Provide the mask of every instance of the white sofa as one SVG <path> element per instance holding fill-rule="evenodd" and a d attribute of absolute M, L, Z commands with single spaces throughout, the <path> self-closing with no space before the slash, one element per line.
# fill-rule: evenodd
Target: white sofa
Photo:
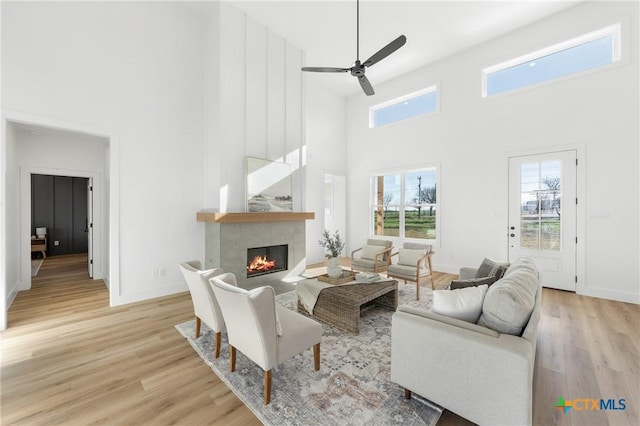
<path fill-rule="evenodd" d="M 391 380 L 405 388 L 405 397 L 410 398 L 413 392 L 469 420 L 482 425 L 532 425 L 532 395 L 537 333 L 540 315 L 542 293 L 536 268 L 530 261 L 522 260 L 509 267 L 503 278 L 492 285 L 485 296 L 482 313 L 486 325 L 491 302 L 488 298 L 493 289 L 494 297 L 504 297 L 500 302 L 503 307 L 511 304 L 500 289 L 506 286 L 517 286 L 521 280 L 527 281 L 529 296 L 534 310 L 524 318 L 522 335 L 501 333 L 487 327 L 427 311 L 404 306 L 400 306 L 392 318 L 392 339 Z M 479 323 L 484 323 L 481 316 Z"/>

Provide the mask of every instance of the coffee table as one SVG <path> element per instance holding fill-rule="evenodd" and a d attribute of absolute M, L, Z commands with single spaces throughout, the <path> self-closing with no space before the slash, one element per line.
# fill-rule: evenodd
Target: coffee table
<path fill-rule="evenodd" d="M 328 285 L 320 291 L 312 314 L 309 313 L 298 299 L 298 311 L 326 322 L 342 330 L 355 334 L 359 334 L 360 314 L 362 306 L 371 304 L 388 309 L 395 310 L 398 304 L 398 286 L 396 280 L 386 280 L 372 283 L 362 283 L 338 285 Z M 304 285 L 305 281 L 297 283 L 298 286 Z"/>

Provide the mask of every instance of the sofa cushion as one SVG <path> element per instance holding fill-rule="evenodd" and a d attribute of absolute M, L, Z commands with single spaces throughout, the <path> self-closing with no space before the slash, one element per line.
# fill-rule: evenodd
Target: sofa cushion
<path fill-rule="evenodd" d="M 476 272 L 475 278 L 491 277 L 496 277 L 496 281 L 497 280 L 501 279 L 509 266 L 509 262 L 498 262 L 488 258 L 485 258 Z"/>
<path fill-rule="evenodd" d="M 489 285 L 482 285 L 454 290 L 435 290 L 433 293 L 433 306 L 432 311 L 436 313 L 460 319 L 466 321 L 476 323 L 481 314 L 483 305 L 483 301 Z"/>
<path fill-rule="evenodd" d="M 485 285 L 491 286 L 496 280 L 496 278 L 489 276 L 489 277 L 466 279 L 467 280 L 452 280 L 448 288 L 452 290 L 463 288 L 475 286 Z"/>
<path fill-rule="evenodd" d="M 539 277 L 539 272 L 532 259 L 522 257 L 517 259 L 517 260 L 513 265 L 509 266 L 507 270 L 505 271 L 504 276 L 508 275 L 514 271 L 522 269 L 526 269 L 536 275 L 536 277 Z"/>
<path fill-rule="evenodd" d="M 400 248 L 399 253 L 398 264 L 407 266 L 411 266 L 415 267 L 420 259 L 425 256 L 427 250 L 423 249 L 412 249 Z"/>
<path fill-rule="evenodd" d="M 359 270 L 363 270 L 372 272 L 374 269 L 378 269 L 382 268 L 383 269 L 387 266 L 387 262 L 381 261 L 376 262 L 373 260 L 363 259 L 354 257 L 352 261 L 352 267 L 356 268 Z"/>
<path fill-rule="evenodd" d="M 364 245 L 361 252 L 361 258 L 364 259 L 371 260 L 375 260 L 376 254 L 384 249 L 383 247 L 372 245 Z"/>
<path fill-rule="evenodd" d="M 492 329 L 500 333 L 520 335 L 526 326 L 534 307 L 536 294 L 539 285 L 537 276 L 527 268 L 514 270 L 500 280 L 496 282 L 489 288 L 485 297 L 480 318 L 478 324 Z"/>
<path fill-rule="evenodd" d="M 388 273 L 395 277 L 406 278 L 412 280 L 416 280 L 416 265 L 409 266 L 397 264 L 393 264 L 388 267 Z M 424 276 L 429 275 L 429 269 L 423 265 L 421 265 L 420 272 L 420 276 Z"/>

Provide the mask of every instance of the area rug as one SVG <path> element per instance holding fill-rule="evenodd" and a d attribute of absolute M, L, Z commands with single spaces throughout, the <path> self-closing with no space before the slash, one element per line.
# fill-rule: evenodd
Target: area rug
<path fill-rule="evenodd" d="M 213 359 L 214 335 L 203 323 L 203 334 L 195 340 L 195 320 L 176 325 L 177 330 L 186 338 L 195 350 L 212 369 L 254 413 L 265 425 L 435 425 L 443 411 L 440 407 L 413 394 L 411 401 L 404 400 L 404 389 L 390 380 L 391 334 L 391 319 L 392 311 L 371 307 L 361 313 L 360 335 L 349 334 L 322 322 L 323 334 L 321 345 L 321 369 L 317 373 L 313 368 L 313 357 L 310 349 L 279 365 L 272 370 L 273 378 L 271 402 L 268 406 L 263 405 L 263 370 L 237 350 L 236 369 L 235 373 L 229 373 L 229 355 L 226 333 L 221 334 L 224 338 L 219 359 Z M 415 300 L 415 285 L 399 283 L 399 304 L 426 308 L 431 306 L 432 294 L 430 289 L 425 289 L 419 302 Z M 297 309 L 296 291 L 291 291 L 275 297 L 278 304 L 293 310 Z"/>
<path fill-rule="evenodd" d="M 31 262 L 31 275 L 32 277 L 37 276 L 38 273 L 41 266 L 43 262 L 43 259 L 32 259 Z"/>

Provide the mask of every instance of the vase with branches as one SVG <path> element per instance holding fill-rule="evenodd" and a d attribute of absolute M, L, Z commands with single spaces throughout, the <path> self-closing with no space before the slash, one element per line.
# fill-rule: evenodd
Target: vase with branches
<path fill-rule="evenodd" d="M 338 230 L 337 232 L 336 230 L 332 236 L 327 229 L 325 229 L 322 234 L 322 239 L 317 242 L 326 250 L 325 256 L 328 258 L 337 258 L 344 248 L 346 243 L 341 240 Z"/>
<path fill-rule="evenodd" d="M 326 228 L 322 234 L 322 239 L 317 242 L 324 248 L 326 252 L 325 256 L 329 259 L 329 264 L 327 271 L 330 278 L 339 278 L 342 274 L 342 270 L 338 264 L 337 258 L 341 253 L 345 246 L 345 242 L 342 241 L 337 229 L 332 236 Z"/>

